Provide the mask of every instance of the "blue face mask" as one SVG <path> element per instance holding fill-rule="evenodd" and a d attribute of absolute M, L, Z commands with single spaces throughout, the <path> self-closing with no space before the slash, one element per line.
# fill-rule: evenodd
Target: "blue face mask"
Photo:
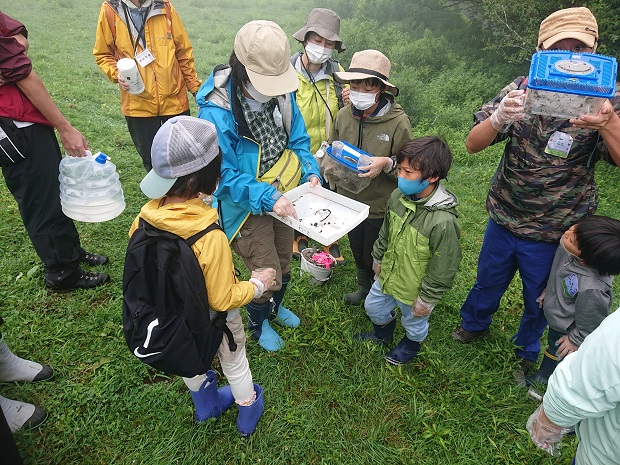
<path fill-rule="evenodd" d="M 416 180 L 408 180 L 398 176 L 398 187 L 405 195 L 409 196 L 421 193 L 425 188 L 429 186 L 428 180 L 424 180 L 420 179 Z"/>

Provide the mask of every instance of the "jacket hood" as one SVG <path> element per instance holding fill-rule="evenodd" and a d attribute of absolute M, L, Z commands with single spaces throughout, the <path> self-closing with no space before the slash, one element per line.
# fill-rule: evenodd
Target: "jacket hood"
<path fill-rule="evenodd" d="M 452 213 L 459 216 L 454 208 L 458 205 L 458 200 L 455 195 L 446 189 L 439 180 L 434 191 L 427 199 L 421 199 L 420 202 L 423 202 L 423 207 L 433 210 L 448 210 L 453 209 Z"/>
<path fill-rule="evenodd" d="M 228 89 L 228 85 L 231 73 L 231 68 L 227 65 L 217 65 L 207 80 L 197 93 L 196 100 L 198 106 L 205 106 L 208 102 L 227 110 L 230 110 L 231 106 Z"/>
<path fill-rule="evenodd" d="M 178 235 L 186 239 L 203 230 L 219 219 L 216 210 L 211 207 L 206 205 L 201 199 L 192 199 L 182 203 L 177 203 L 162 205 L 164 201 L 165 197 L 161 198 L 155 199 L 145 204 L 142 208 L 139 216 L 152 225 L 162 230 L 173 231 Z"/>
<path fill-rule="evenodd" d="M 370 124 L 381 123 L 392 120 L 401 116 L 405 113 L 403 109 L 394 99 L 390 94 L 384 94 L 390 102 L 391 106 L 387 113 L 375 116 L 370 116 L 364 119 L 364 124 Z M 353 105 L 349 104 L 346 108 L 357 121 L 361 119 L 353 114 Z"/>

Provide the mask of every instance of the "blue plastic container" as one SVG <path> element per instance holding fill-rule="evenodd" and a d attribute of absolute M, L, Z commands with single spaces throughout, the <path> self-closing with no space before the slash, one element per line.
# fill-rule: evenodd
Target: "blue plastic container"
<path fill-rule="evenodd" d="M 359 193 L 370 184 L 371 178 L 365 177 L 361 177 L 358 175 L 368 171 L 358 169 L 358 163 L 360 155 L 373 156 L 343 140 L 344 147 L 341 155 L 334 154 L 331 146 L 326 149 L 328 157 L 324 166 L 323 171 L 325 178 L 330 182 L 355 194 Z"/>
<path fill-rule="evenodd" d="M 605 100 L 614 96 L 616 87 L 617 69 L 617 62 L 615 58 L 602 55 L 587 53 L 576 53 L 569 51 L 538 51 L 532 58 L 527 85 L 525 109 L 526 113 L 557 117 L 576 118 L 585 114 L 596 114 L 604 104 Z"/>

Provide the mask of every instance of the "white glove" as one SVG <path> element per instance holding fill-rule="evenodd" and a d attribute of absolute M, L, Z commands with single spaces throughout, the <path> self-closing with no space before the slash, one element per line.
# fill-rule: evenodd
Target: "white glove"
<path fill-rule="evenodd" d="M 272 286 L 276 284 L 276 273 L 275 269 L 271 268 L 258 268 L 252 271 L 250 281 L 255 287 L 255 291 L 254 298 L 257 298 L 263 295 L 265 291 L 269 289 Z"/>
<path fill-rule="evenodd" d="M 560 452 L 561 442 L 564 435 L 570 431 L 570 428 L 561 427 L 555 424 L 548 419 L 544 412 L 543 404 L 541 404 L 529 418 L 526 424 L 526 428 L 529 433 L 532 440 L 536 446 L 553 456 L 559 456 Z"/>
<path fill-rule="evenodd" d="M 524 108 L 525 102 L 525 90 L 513 90 L 508 93 L 501 101 L 498 107 L 490 117 L 491 124 L 496 131 L 505 132 L 510 125 L 515 121 L 522 120 L 525 116 Z"/>
<path fill-rule="evenodd" d="M 412 309 L 414 317 L 422 317 L 430 315 L 434 308 L 435 304 L 426 302 L 419 297 L 417 297 Z"/>

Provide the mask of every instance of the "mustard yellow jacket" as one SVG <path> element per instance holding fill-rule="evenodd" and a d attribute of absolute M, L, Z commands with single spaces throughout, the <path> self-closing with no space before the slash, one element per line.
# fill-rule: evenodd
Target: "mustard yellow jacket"
<path fill-rule="evenodd" d="M 182 23 L 174 7 L 170 6 L 170 21 L 168 21 L 162 0 L 153 0 L 153 7 L 146 20 L 145 31 L 146 45 L 156 59 L 145 67 L 137 65 L 146 88 L 142 94 L 132 95 L 121 89 L 121 108 L 123 115 L 134 117 L 147 117 L 179 114 L 189 109 L 187 90 L 195 94 L 201 85 L 195 70 L 192 46 Z M 118 10 L 114 10 L 115 23 L 111 26 L 106 15 L 106 2 L 101 6 L 97 28 L 95 45 L 93 51 L 97 64 L 112 82 L 117 83 L 118 73 L 116 62 L 122 58 L 133 58 L 134 54 L 132 42 L 120 2 L 112 2 L 119 5 Z M 140 53 L 144 48 L 139 44 L 135 53 Z"/>

